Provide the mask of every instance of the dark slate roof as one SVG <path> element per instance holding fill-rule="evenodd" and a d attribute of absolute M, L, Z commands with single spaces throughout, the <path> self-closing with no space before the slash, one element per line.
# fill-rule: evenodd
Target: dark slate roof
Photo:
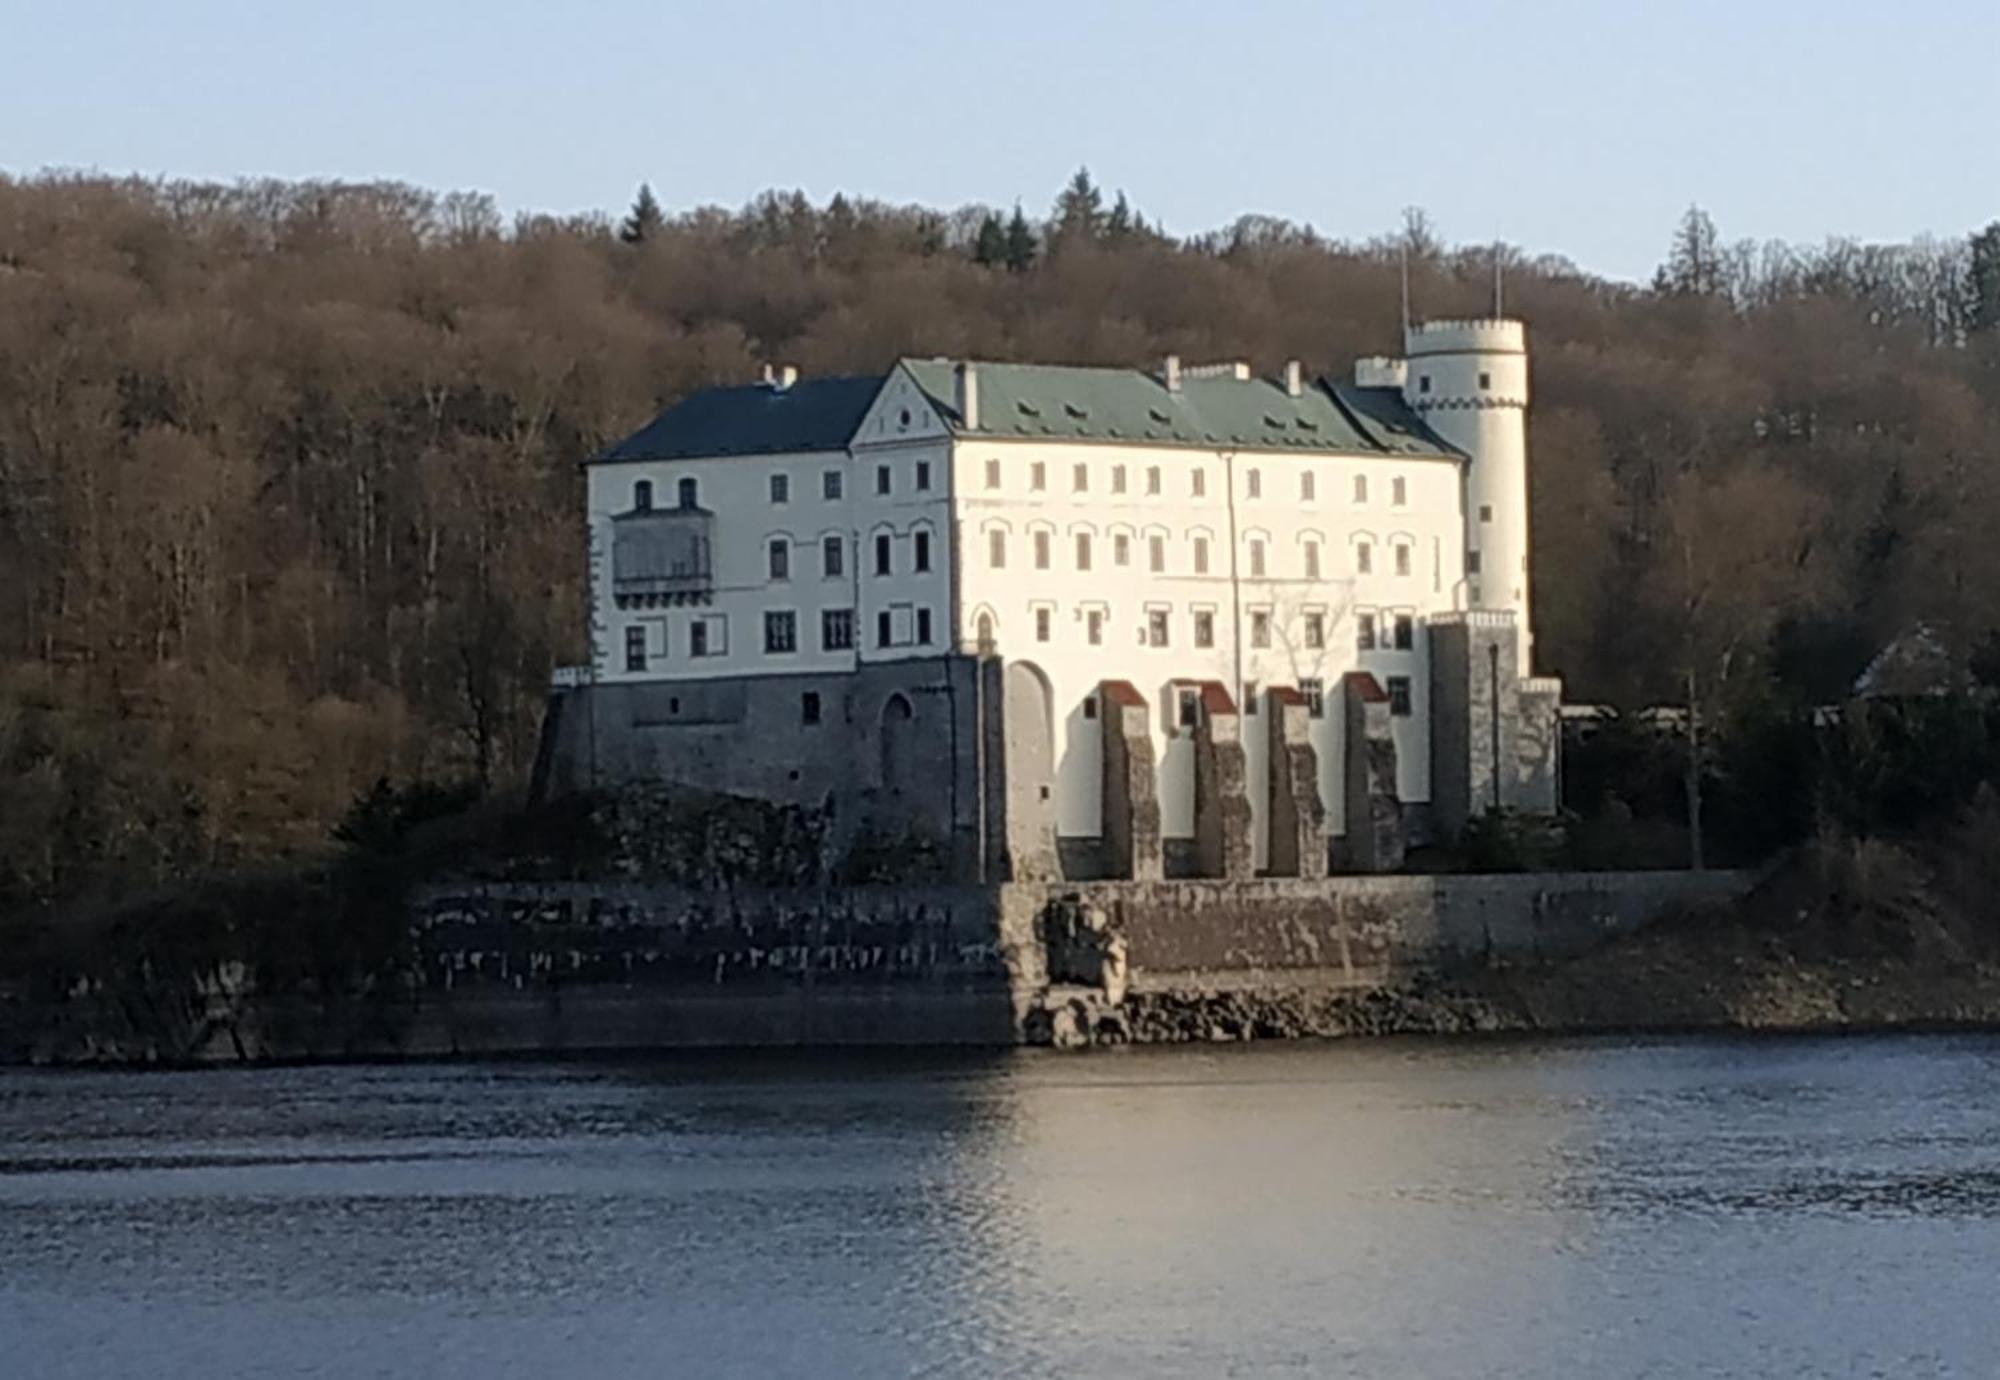
<path fill-rule="evenodd" d="M 1102 441 L 1143 444 L 1464 458 L 1409 409 L 1396 389 L 1356 387 L 1321 379 L 1291 397 L 1280 380 L 1198 370 L 1184 373 L 1180 390 L 1171 392 L 1159 374 L 1129 369 L 978 363 L 979 427 L 967 429 L 955 409 L 954 361 L 909 359 L 902 364 L 957 434 L 1013 438 Z"/>
<path fill-rule="evenodd" d="M 767 384 L 703 390 L 667 409 L 644 428 L 593 457 L 593 462 L 605 462 L 840 450 L 848 445 L 884 380 L 881 375 L 801 379 L 783 390 Z"/>

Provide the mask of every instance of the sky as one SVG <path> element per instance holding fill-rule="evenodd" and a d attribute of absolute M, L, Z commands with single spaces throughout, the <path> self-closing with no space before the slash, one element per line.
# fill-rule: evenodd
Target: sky
<path fill-rule="evenodd" d="M 505 211 L 623 211 L 643 179 L 669 209 L 742 204 L 767 187 L 949 207 L 978 202 L 1043 212 L 1078 165 L 1177 235 L 1215 228 L 1255 211 L 1356 240 L 1393 230 L 1404 206 L 1422 206 L 1450 242 L 1506 241 L 1616 278 L 1648 278 L 1688 204 L 1702 204 L 1727 238 L 1902 241 L 1924 233 L 1959 235 L 2000 218 L 2000 0 L 1507 0 L 1206 0 L 928 0 L 736 0 L 553 0 L 104 3 L 100 0 L 0 0 L 0 171 L 18 175 L 55 167 L 224 180 L 247 176 L 377 178 L 492 193 Z"/>

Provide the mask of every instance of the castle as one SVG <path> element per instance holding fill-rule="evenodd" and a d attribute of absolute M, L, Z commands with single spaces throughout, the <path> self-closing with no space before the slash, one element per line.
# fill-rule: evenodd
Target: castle
<path fill-rule="evenodd" d="M 1405 359 L 1361 359 L 1350 379 L 1308 378 L 1297 362 L 1268 378 L 1239 363 L 1189 367 L 1170 356 L 1158 371 L 903 359 L 882 376 L 802 379 L 788 368 L 749 386 L 698 392 L 587 463 L 592 663 L 559 673 L 537 772 L 549 790 L 663 782 L 825 809 L 846 839 L 928 837 L 959 877 L 981 880 L 1292 876 L 1394 870 L 1409 844 L 1451 839 L 1482 811 L 1555 809 L 1560 682 L 1531 676 L 1526 418 L 1529 356 L 1519 320 L 1430 321 L 1407 329 Z"/>

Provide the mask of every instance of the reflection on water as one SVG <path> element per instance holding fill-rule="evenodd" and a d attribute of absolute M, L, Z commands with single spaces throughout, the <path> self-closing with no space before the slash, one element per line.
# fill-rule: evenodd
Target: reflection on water
<path fill-rule="evenodd" d="M 1991 1375 L 2000 1343 L 1990 1295 L 2000 1242 L 2000 1039 L 1351 1044 L 939 1058 L 697 1057 L 664 1061 L 122 1074 L 0 1073 L 0 1374 L 43 1375 L 1149 1375 Z"/>

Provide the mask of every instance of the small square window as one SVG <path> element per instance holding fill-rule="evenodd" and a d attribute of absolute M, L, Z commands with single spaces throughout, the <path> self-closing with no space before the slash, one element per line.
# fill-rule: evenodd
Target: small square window
<path fill-rule="evenodd" d="M 1324 645 L 1324 615 L 1316 612 L 1306 614 L 1303 620 L 1302 635 L 1303 645 L 1308 649 L 1321 649 Z"/>
<path fill-rule="evenodd" d="M 1324 684 L 1320 678 L 1301 678 L 1298 688 L 1307 705 L 1309 716 L 1314 719 L 1324 718 Z"/>
<path fill-rule="evenodd" d="M 1490 372 L 1481 371 L 1478 376 L 1478 386 L 1481 391 L 1490 391 L 1491 387 L 1491 376 Z"/>
<path fill-rule="evenodd" d="M 1491 505 L 1482 504 L 1479 508 L 1479 520 L 1483 523 L 1490 523 L 1493 519 L 1493 509 Z"/>
<path fill-rule="evenodd" d="M 1420 394 L 1429 394 L 1432 390 L 1432 377 L 1426 374 L 1419 377 L 1419 390 Z"/>
<path fill-rule="evenodd" d="M 1410 678 L 1405 676 L 1392 676 L 1387 678 L 1386 687 L 1392 716 L 1407 717 L 1412 714 L 1412 684 Z"/>
<path fill-rule="evenodd" d="M 931 467 L 928 461 L 917 461 L 915 467 L 915 488 L 920 491 L 928 491 L 931 486 Z"/>
<path fill-rule="evenodd" d="M 1085 616 L 1087 639 L 1088 644 L 1094 646 L 1101 645 L 1104 621 L 1104 612 L 1095 608 L 1087 611 Z"/>
<path fill-rule="evenodd" d="M 1271 615 L 1266 611 L 1259 610 L 1251 612 L 1251 644 L 1253 648 L 1265 649 L 1271 646 Z"/>
<path fill-rule="evenodd" d="M 1052 610 L 1045 606 L 1034 609 L 1035 641 L 1047 643 L 1051 639 L 1052 625 Z"/>
<path fill-rule="evenodd" d="M 782 654 L 796 651 L 796 615 L 790 611 L 780 612 L 766 612 L 764 616 L 764 651 L 768 654 Z"/>
<path fill-rule="evenodd" d="M 823 498 L 827 500 L 840 500 L 843 495 L 843 474 L 837 470 L 823 471 L 822 482 Z"/>
<path fill-rule="evenodd" d="M 700 658 L 709 655 L 709 624 L 706 619 L 698 618 L 689 624 L 689 648 L 691 658 Z"/>
<path fill-rule="evenodd" d="M 987 459 L 985 463 L 985 487 L 990 490 L 1001 488 L 1001 462 L 997 459 Z"/>
<path fill-rule="evenodd" d="M 808 725 L 816 725 L 821 722 L 822 710 L 820 693 L 813 691 L 808 691 L 801 694 L 801 723 Z"/>
<path fill-rule="evenodd" d="M 1393 647 L 1398 650 L 1412 650 L 1414 642 L 1414 617 L 1407 614 L 1394 615 L 1391 628 Z"/>
<path fill-rule="evenodd" d="M 854 615 L 852 609 L 832 609 L 821 612 L 822 626 L 821 642 L 823 650 L 832 651 L 852 650 L 854 643 Z"/>
<path fill-rule="evenodd" d="M 1477 550 L 1467 551 L 1465 568 L 1468 575 L 1476 575 L 1481 573 L 1481 553 Z"/>
<path fill-rule="evenodd" d="M 889 495 L 892 490 L 892 480 L 890 467 L 886 465 L 878 465 L 876 469 L 876 481 L 875 490 L 878 495 Z"/>
<path fill-rule="evenodd" d="M 1375 650 L 1377 646 L 1377 624 L 1376 615 L 1371 612 L 1358 613 L 1356 618 L 1357 640 L 1357 650 L 1364 652 Z"/>
<path fill-rule="evenodd" d="M 647 641 L 646 630 L 643 625 L 633 625 L 627 627 L 625 634 L 625 668 L 627 672 L 644 672 L 647 668 Z"/>
<path fill-rule="evenodd" d="M 1195 647 L 1205 649 L 1214 646 L 1214 614 L 1207 610 L 1196 610 L 1193 616 L 1193 641 Z"/>
<path fill-rule="evenodd" d="M 1155 648 L 1164 648 L 1169 646 L 1169 612 L 1163 609 L 1152 609 L 1147 612 L 1147 637 L 1148 645 Z"/>
<path fill-rule="evenodd" d="M 790 578 L 790 542 L 782 538 L 774 538 L 769 542 L 767 555 L 769 579 L 773 581 L 784 581 Z"/>
<path fill-rule="evenodd" d="M 780 505 L 788 503 L 789 499 L 789 478 L 787 474 L 778 473 L 770 475 L 769 484 L 770 500 L 773 504 Z"/>

